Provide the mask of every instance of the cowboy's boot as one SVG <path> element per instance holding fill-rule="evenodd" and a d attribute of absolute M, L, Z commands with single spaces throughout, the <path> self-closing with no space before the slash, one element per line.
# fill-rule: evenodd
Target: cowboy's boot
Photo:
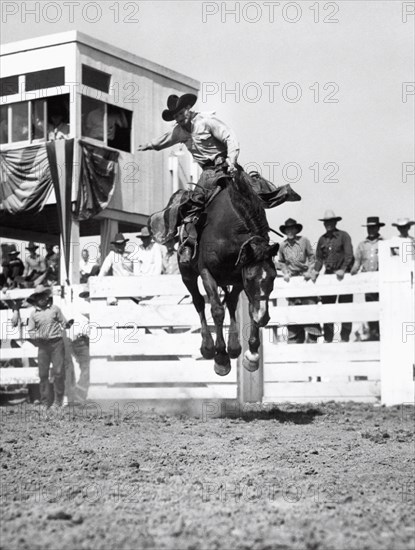
<path fill-rule="evenodd" d="M 178 250 L 178 255 L 180 263 L 185 264 L 189 264 L 194 256 L 196 248 L 197 239 L 197 235 L 196 224 L 198 219 L 195 215 L 191 219 L 187 218 L 183 219 L 184 229 L 184 233 L 185 235 L 182 243 Z"/>

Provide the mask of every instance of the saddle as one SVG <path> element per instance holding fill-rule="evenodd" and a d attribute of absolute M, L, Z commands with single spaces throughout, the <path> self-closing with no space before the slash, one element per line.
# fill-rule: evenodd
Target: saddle
<path fill-rule="evenodd" d="M 182 213 L 186 210 L 186 203 L 191 202 L 193 190 L 184 190 L 182 189 L 175 192 L 171 197 L 166 207 L 162 210 L 151 215 L 148 221 L 148 225 L 157 243 L 164 245 L 168 241 L 175 237 L 177 233 L 177 228 L 181 224 L 184 217 Z M 278 188 L 259 174 L 255 172 L 248 174 L 241 170 L 240 177 L 244 178 L 261 201 L 264 208 L 267 209 L 273 208 L 287 201 L 297 201 L 301 200 L 301 196 L 294 191 L 289 184 L 284 185 Z M 207 194 L 205 208 L 217 195 L 223 188 L 221 184 L 221 179 L 225 180 L 229 177 L 222 174 L 217 179 L 213 192 L 210 190 L 206 190 Z M 203 213 L 198 222 L 198 226 L 202 225 Z"/>

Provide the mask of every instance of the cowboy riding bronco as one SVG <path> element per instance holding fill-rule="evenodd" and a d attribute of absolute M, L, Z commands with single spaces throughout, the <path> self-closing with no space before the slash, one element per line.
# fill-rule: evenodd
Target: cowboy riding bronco
<path fill-rule="evenodd" d="M 185 144 L 187 148 L 203 171 L 194 191 L 186 194 L 186 200 L 180 203 L 179 210 L 182 224 L 184 224 L 185 233 L 179 252 L 180 262 L 184 264 L 189 263 L 195 255 L 197 240 L 197 226 L 200 216 L 220 185 L 220 180 L 229 175 L 233 176 L 242 168 L 236 164 L 239 153 L 239 145 L 235 133 L 230 128 L 211 113 L 199 113 L 191 110 L 197 99 L 196 95 L 188 93 L 179 97 L 175 95 L 170 95 L 167 101 L 167 108 L 161 113 L 164 121 L 177 121 L 172 130 L 146 144 L 138 146 L 138 151 L 154 150 L 158 151 L 172 146 L 179 143 Z M 301 199 L 288 185 L 283 186 L 278 189 L 258 175 L 252 176 L 243 173 L 249 180 L 250 185 L 262 201 L 265 208 L 274 207 L 288 200 L 293 201 Z M 171 206 L 170 202 L 167 208 Z"/>

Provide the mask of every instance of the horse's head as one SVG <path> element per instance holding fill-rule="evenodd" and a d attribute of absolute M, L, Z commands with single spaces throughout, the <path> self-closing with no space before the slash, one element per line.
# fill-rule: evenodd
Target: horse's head
<path fill-rule="evenodd" d="M 267 240 L 261 237 L 256 236 L 251 238 L 242 245 L 237 263 L 242 266 L 242 274 L 244 289 L 249 300 L 251 319 L 260 326 L 265 326 L 269 322 L 268 303 L 269 297 L 273 289 L 273 285 L 276 274 L 276 270 L 272 258 L 278 253 L 279 244 L 270 245 Z"/>

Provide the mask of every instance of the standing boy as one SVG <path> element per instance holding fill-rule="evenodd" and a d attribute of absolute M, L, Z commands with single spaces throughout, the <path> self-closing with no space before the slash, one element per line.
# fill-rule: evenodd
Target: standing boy
<path fill-rule="evenodd" d="M 56 408 L 60 408 L 63 403 L 65 386 L 64 355 L 64 347 L 63 334 L 64 328 L 69 328 L 70 324 L 66 320 L 58 306 L 54 305 L 51 295 L 51 290 L 40 284 L 26 301 L 33 304 L 35 309 L 31 313 L 28 324 L 28 332 L 38 349 L 38 363 L 40 383 L 40 394 L 41 404 L 49 408 L 54 404 Z M 52 361 L 52 368 L 50 373 L 48 370 Z"/>

